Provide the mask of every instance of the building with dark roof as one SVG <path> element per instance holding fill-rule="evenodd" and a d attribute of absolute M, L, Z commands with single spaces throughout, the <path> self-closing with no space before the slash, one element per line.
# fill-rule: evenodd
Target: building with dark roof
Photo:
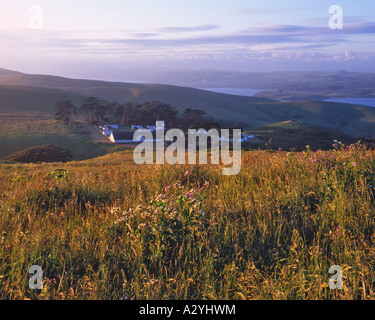
<path fill-rule="evenodd" d="M 133 140 L 134 132 L 113 132 L 113 130 L 109 138 L 113 143 L 135 143 L 140 141 L 135 141 Z"/>

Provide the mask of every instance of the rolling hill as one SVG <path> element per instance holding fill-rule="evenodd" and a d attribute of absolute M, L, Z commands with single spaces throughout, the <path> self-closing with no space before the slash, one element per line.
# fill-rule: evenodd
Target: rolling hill
<path fill-rule="evenodd" d="M 375 108 L 339 103 L 316 101 L 304 101 L 284 102 L 261 98 L 231 95 L 178 86 L 155 84 L 141 84 L 75 79 L 46 75 L 33 75 L 4 69 L 0 69 L 0 157 L 33 146 L 50 143 L 62 147 L 70 148 L 73 152 L 75 159 L 82 159 L 99 154 L 93 149 L 102 148 L 101 155 L 111 149 L 109 146 L 99 147 L 92 142 L 88 136 L 81 136 L 73 135 L 62 128 L 54 119 L 54 105 L 57 100 L 70 100 L 76 104 L 81 104 L 88 96 L 94 96 L 103 100 L 121 103 L 132 101 L 136 103 L 141 103 L 149 101 L 161 101 L 175 106 L 181 111 L 187 108 L 195 108 L 203 110 L 216 119 L 243 123 L 250 127 L 254 127 L 291 120 L 296 120 L 303 123 L 325 127 L 352 136 L 370 138 L 375 138 Z"/>
<path fill-rule="evenodd" d="M 0 86 L 0 159 L 10 154 L 32 147 L 47 144 L 52 144 L 72 150 L 73 156 L 75 160 L 81 160 L 103 155 L 113 151 L 125 149 L 114 145 L 95 143 L 88 134 L 74 134 L 68 130 L 66 126 L 56 121 L 54 115 L 55 114 L 54 105 L 57 100 L 64 100 L 68 99 L 77 104 L 81 103 L 88 97 L 72 92 L 68 92 L 61 90 L 36 87 L 10 86 Z"/>
<path fill-rule="evenodd" d="M 375 123 L 375 108 L 339 103 L 316 101 L 305 101 L 283 102 L 268 99 L 224 94 L 191 88 L 170 85 L 150 84 L 140 84 L 79 79 L 71 79 L 62 77 L 45 75 L 33 75 L 0 69 L 0 85 L 7 86 L 23 86 L 22 90 L 32 90 L 25 87 L 33 87 L 43 91 L 49 89 L 48 94 L 65 95 L 73 96 L 73 101 L 78 101 L 85 96 L 94 96 L 104 100 L 122 103 L 129 101 L 140 103 L 151 101 L 161 101 L 175 106 L 181 110 L 188 108 L 195 108 L 204 110 L 218 120 L 240 121 L 251 126 L 256 126 L 294 119 L 303 122 L 326 127 L 335 130 L 354 136 L 362 136 L 374 139 L 375 133 L 373 127 Z M 18 94 L 17 101 L 23 98 L 22 94 Z M 31 103 L 33 99 L 26 98 L 27 103 Z"/>
<path fill-rule="evenodd" d="M 317 99 L 321 100 L 339 98 L 351 98 L 355 97 L 362 98 L 371 98 L 375 97 L 375 73 L 369 73 L 350 72 L 342 71 L 288 71 L 266 72 L 245 72 L 221 70 L 160 70 L 146 73 L 139 70 L 140 76 L 137 77 L 136 70 L 132 70 L 132 78 L 139 79 L 145 81 L 202 88 L 248 88 L 265 90 L 255 95 L 257 96 L 280 100 L 306 100 Z"/>
<path fill-rule="evenodd" d="M 331 129 L 297 121 L 285 121 L 249 129 L 247 130 L 258 139 L 262 140 L 263 144 L 257 144 L 255 149 L 259 148 L 264 149 L 271 148 L 276 150 L 280 148 L 287 150 L 294 149 L 297 151 L 305 150 L 308 144 L 312 150 L 316 150 L 320 149 L 324 150 L 331 149 L 334 139 L 348 145 L 357 142 L 354 138 L 350 136 Z"/>

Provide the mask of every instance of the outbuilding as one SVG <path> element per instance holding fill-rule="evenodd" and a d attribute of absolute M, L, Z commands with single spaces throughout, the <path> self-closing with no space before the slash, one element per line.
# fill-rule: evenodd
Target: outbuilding
<path fill-rule="evenodd" d="M 132 132 L 112 132 L 109 138 L 113 143 L 134 143 L 138 141 L 134 141 L 133 138 L 134 133 Z"/>

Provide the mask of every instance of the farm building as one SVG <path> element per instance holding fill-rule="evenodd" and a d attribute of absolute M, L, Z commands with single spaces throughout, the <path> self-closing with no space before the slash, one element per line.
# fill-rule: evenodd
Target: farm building
<path fill-rule="evenodd" d="M 109 127 L 108 129 L 108 126 L 104 125 L 105 126 L 100 126 L 98 127 L 101 133 L 106 136 L 110 136 L 110 135 L 112 131 Z"/>
<path fill-rule="evenodd" d="M 135 134 L 132 132 L 112 132 L 109 138 L 113 143 L 132 143 L 137 142 L 133 140 L 133 136 Z"/>
<path fill-rule="evenodd" d="M 145 136 L 141 137 L 141 141 L 136 141 L 132 138 L 134 138 L 134 132 L 112 132 L 109 138 L 113 143 L 136 143 L 145 141 L 146 142 L 151 142 L 162 141 L 162 139 L 161 138 L 157 139 L 156 136 L 156 131 L 151 131 L 150 133 L 150 130 L 146 129 L 140 129 L 140 134 L 144 130 Z M 147 134 L 151 134 L 152 138 L 151 139 L 147 138 Z"/>
<path fill-rule="evenodd" d="M 141 125 L 132 125 L 131 129 L 132 127 L 132 130 L 134 130 L 142 129 L 144 127 Z"/>
<path fill-rule="evenodd" d="M 229 138 L 230 139 L 228 139 L 224 137 L 219 137 L 219 141 L 226 141 L 233 142 L 234 140 L 232 133 Z M 237 139 L 236 141 L 246 142 L 248 139 L 248 138 L 245 134 L 241 134 L 241 138 Z"/>

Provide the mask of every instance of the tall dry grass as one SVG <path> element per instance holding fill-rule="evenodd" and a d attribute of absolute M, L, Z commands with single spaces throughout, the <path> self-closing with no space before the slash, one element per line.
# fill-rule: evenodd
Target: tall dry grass
<path fill-rule="evenodd" d="M 1 164 L 0 172 L 0 298 L 5 299 L 375 299 L 375 277 L 375 206 L 374 201 L 375 179 L 375 153 L 360 145 L 345 146 L 337 144 L 333 151 L 277 152 L 243 152 L 241 174 L 234 176 L 223 176 L 221 168 L 215 165 L 189 166 L 149 165 L 139 166 L 134 164 L 131 152 L 123 152 L 88 161 L 63 164 L 17 165 Z M 31 265 L 40 265 L 43 269 L 43 290 L 31 290 L 28 285 L 29 277 L 28 270 Z M 330 290 L 328 268 L 333 265 L 340 265 L 343 269 L 343 290 Z"/>

